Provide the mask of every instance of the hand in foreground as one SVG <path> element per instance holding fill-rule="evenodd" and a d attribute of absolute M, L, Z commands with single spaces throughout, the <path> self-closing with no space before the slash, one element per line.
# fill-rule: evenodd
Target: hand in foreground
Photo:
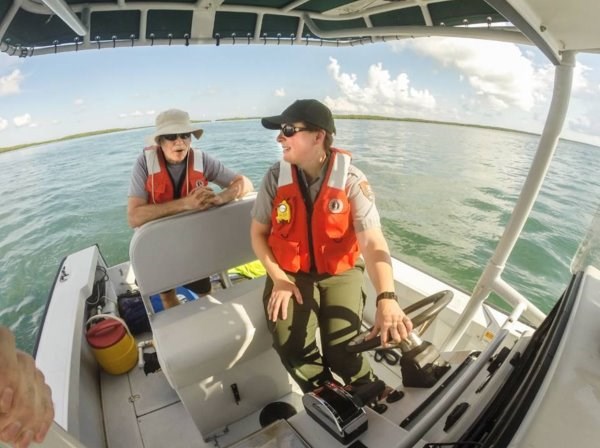
<path fill-rule="evenodd" d="M 186 208 L 189 210 L 204 210 L 213 206 L 215 195 L 214 191 L 209 187 L 202 186 L 195 189 L 187 196 L 183 199 L 186 203 Z"/>
<path fill-rule="evenodd" d="M 377 307 L 374 326 L 366 339 L 368 340 L 380 334 L 382 347 L 386 347 L 388 343 L 393 343 L 397 344 L 408 338 L 408 334 L 412 331 L 413 327 L 412 321 L 406 315 L 401 308 L 396 300 L 390 299 L 381 299 Z"/>
<path fill-rule="evenodd" d="M 35 366 L 33 358 L 29 355 L 16 349 L 12 333 L 4 327 L 0 327 L 0 441 L 9 443 L 18 448 L 28 447 L 31 442 L 41 443 L 44 439 L 53 420 L 54 414 L 50 388 L 45 382 L 44 376 Z"/>
<path fill-rule="evenodd" d="M 267 312 L 269 320 L 276 322 L 281 310 L 281 319 L 284 320 L 287 318 L 287 311 L 290 298 L 294 297 L 299 304 L 303 303 L 300 291 L 292 281 L 285 279 L 287 280 L 280 280 L 274 281 L 274 284 L 270 299 L 267 305 Z"/>

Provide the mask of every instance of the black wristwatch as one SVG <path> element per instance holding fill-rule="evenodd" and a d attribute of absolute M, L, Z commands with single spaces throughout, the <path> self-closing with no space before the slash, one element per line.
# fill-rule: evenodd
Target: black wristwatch
<path fill-rule="evenodd" d="M 376 306 L 378 305 L 380 300 L 385 299 L 392 299 L 396 301 L 398 301 L 398 297 L 395 292 L 391 291 L 385 291 L 376 296 Z"/>

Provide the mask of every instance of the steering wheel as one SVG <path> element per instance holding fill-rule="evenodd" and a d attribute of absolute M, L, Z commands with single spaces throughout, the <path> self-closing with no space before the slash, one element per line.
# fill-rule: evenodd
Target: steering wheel
<path fill-rule="evenodd" d="M 415 333 L 419 336 L 423 333 L 442 310 L 446 307 L 453 297 L 453 292 L 449 290 L 444 290 L 424 298 L 403 309 L 406 315 L 426 307 L 426 309 L 411 319 Z M 349 353 L 356 353 L 378 348 L 381 346 L 381 337 L 377 336 L 369 340 L 365 340 L 366 336 L 371 332 L 371 328 L 352 339 L 345 348 Z"/>

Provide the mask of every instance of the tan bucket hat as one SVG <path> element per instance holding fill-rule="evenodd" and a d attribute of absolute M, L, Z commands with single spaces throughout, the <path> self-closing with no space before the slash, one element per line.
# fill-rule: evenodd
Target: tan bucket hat
<path fill-rule="evenodd" d="M 187 112 L 177 109 L 169 109 L 158 114 L 155 122 L 156 128 L 154 133 L 149 138 L 150 142 L 157 143 L 156 139 L 160 136 L 171 134 L 190 133 L 194 135 L 196 139 L 199 139 L 203 133 L 203 129 L 199 128 L 198 125 L 192 123 Z"/>

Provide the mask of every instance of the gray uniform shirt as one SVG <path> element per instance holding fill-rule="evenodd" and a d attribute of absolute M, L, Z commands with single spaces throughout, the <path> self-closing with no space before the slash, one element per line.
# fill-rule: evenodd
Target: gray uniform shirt
<path fill-rule="evenodd" d="M 238 174 L 227 168 L 218 160 L 199 150 L 195 150 L 195 157 L 199 156 L 203 157 L 203 163 L 204 175 L 206 179 L 222 188 L 228 187 L 233 180 Z M 143 151 L 138 158 L 134 166 L 131 178 L 128 192 L 128 196 L 140 197 L 148 201 L 148 193 L 145 188 L 145 186 L 148 176 L 148 171 L 145 157 Z M 176 185 L 178 185 L 185 173 L 187 159 L 182 162 L 175 164 L 166 163 L 167 169 Z"/>
<path fill-rule="evenodd" d="M 374 197 L 364 174 L 356 166 L 350 165 L 346 183 L 346 193 L 349 199 L 354 228 L 357 233 L 368 229 L 381 227 L 379 214 L 374 202 Z M 271 224 L 272 205 L 277 188 L 280 166 L 279 162 L 270 167 L 263 179 L 252 212 L 252 218 L 263 224 Z M 307 185 L 310 196 L 313 204 L 320 189 L 329 163 L 325 163 L 319 176 Z M 299 181 L 303 181 L 302 177 Z"/>

